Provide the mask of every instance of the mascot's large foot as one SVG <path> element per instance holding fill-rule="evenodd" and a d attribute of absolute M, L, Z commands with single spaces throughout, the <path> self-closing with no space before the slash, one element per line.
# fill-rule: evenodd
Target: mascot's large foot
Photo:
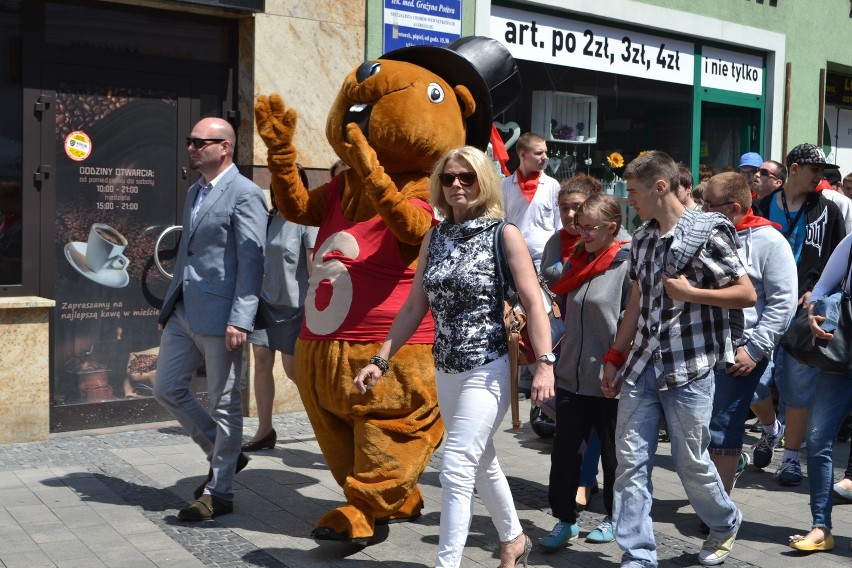
<path fill-rule="evenodd" d="M 390 515 L 376 519 L 376 524 L 388 524 L 415 521 L 421 516 L 421 512 L 424 505 L 422 495 L 418 487 L 415 485 L 408 498 L 398 511 Z"/>
<path fill-rule="evenodd" d="M 362 546 L 366 546 L 374 534 L 374 525 L 375 519 L 351 505 L 347 504 L 325 514 L 310 535 L 317 540 L 326 540 L 349 543 Z"/>

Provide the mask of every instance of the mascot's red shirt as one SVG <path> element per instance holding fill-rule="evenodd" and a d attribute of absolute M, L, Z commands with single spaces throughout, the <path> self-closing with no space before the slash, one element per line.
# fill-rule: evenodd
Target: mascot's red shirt
<path fill-rule="evenodd" d="M 399 249 L 399 242 L 379 216 L 364 222 L 355 223 L 345 218 L 341 211 L 341 176 L 337 176 L 326 187 L 326 215 L 319 227 L 314 252 L 314 259 L 305 304 L 305 313 L 300 338 L 308 340 L 341 340 L 357 342 L 382 342 L 409 293 L 416 272 L 404 262 Z M 430 310 L 409 341 L 408 344 L 430 344 L 434 342 L 434 322 Z M 410 201 L 433 215 L 431 207 L 420 199 Z"/>

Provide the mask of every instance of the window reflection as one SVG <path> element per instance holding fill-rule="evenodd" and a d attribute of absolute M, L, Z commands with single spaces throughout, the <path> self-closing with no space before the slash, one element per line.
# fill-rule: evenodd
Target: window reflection
<path fill-rule="evenodd" d="M 16 180 L 0 180 L 0 284 L 19 284 L 21 280 L 22 228 L 21 218 L 22 202 L 22 192 L 21 183 Z"/>
<path fill-rule="evenodd" d="M 22 231 L 22 94 L 21 71 L 21 0 L 0 0 L 0 100 L 5 101 L 0 107 L 0 285 L 21 285 Z"/>

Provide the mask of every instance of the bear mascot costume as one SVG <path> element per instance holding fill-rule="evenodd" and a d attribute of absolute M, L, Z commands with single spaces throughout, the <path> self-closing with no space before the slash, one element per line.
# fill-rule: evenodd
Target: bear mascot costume
<path fill-rule="evenodd" d="M 282 215 L 292 222 L 319 227 L 305 307 L 305 318 L 295 352 L 297 387 L 329 469 L 342 488 L 347 503 L 324 514 L 312 532 L 314 539 L 368 544 L 376 523 L 416 519 L 424 504 L 417 482 L 444 433 L 437 405 L 432 348 L 435 327 L 430 313 L 392 361 L 383 381 L 361 396 L 352 380 L 377 352 L 411 287 L 421 241 L 435 222 L 429 200 L 428 176 L 434 164 L 447 151 L 467 143 L 484 149 L 490 140 L 492 116 L 508 108 L 521 91 L 516 62 L 500 43 L 485 37 L 465 37 L 445 47 L 414 46 L 400 49 L 358 66 L 347 75 L 327 117 L 326 136 L 338 157 L 351 167 L 327 183 L 308 192 L 300 180 L 296 167 L 297 151 L 293 143 L 298 115 L 278 95 L 260 96 L 254 108 L 258 130 L 267 147 L 272 190 Z"/>

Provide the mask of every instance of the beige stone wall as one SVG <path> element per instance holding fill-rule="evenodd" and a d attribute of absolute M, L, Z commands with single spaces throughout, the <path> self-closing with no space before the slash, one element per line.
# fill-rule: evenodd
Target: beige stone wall
<path fill-rule="evenodd" d="M 254 17 L 253 51 L 254 94 L 240 93 L 242 100 L 253 100 L 257 94 L 279 93 L 287 106 L 298 110 L 299 120 L 295 141 L 300 153 L 299 161 L 306 168 L 328 168 L 337 158 L 326 141 L 325 128 L 327 114 L 346 73 L 363 61 L 365 52 L 365 36 L 366 0 L 266 0 L 266 13 Z M 254 136 L 253 164 L 265 167 L 266 149 L 260 137 Z"/>
<path fill-rule="evenodd" d="M 275 397 L 273 403 L 273 415 L 285 412 L 303 411 L 304 409 L 296 385 L 284 372 L 280 353 L 276 353 L 273 374 L 275 385 Z M 254 386 L 252 381 L 248 381 L 242 390 L 244 415 L 252 417 L 257 417 L 257 409 Z M 254 377 L 254 358 L 250 347 L 249 351 L 249 363 L 246 374 L 250 377 Z M 253 434 L 253 430 L 248 427 L 244 433 L 246 438 L 250 438 Z"/>
<path fill-rule="evenodd" d="M 8 363 L 0 366 L 0 444 L 27 442 L 47 439 L 49 431 L 50 388 L 48 308 L 54 305 L 54 301 L 31 297 L 0 298 L 0 342 L 3 346 L 3 360 Z M 23 364 L 7 364 L 12 361 L 17 361 Z"/>
<path fill-rule="evenodd" d="M 240 43 L 241 73 L 239 89 L 242 140 L 253 139 L 252 156 L 241 156 L 240 162 L 255 165 L 254 178 L 264 189 L 268 189 L 263 170 L 266 166 L 266 146 L 256 133 L 253 114 L 253 102 L 259 94 L 279 93 L 286 105 L 299 111 L 299 119 L 295 142 L 299 152 L 299 161 L 305 168 L 324 170 L 338 159 L 325 139 L 325 124 L 328 111 L 346 74 L 364 60 L 366 0 L 266 0 L 266 12 L 240 22 Z M 295 384 L 284 374 L 278 354 L 274 369 L 276 392 L 273 413 L 303 410 Z M 253 385 L 249 380 L 244 393 L 244 407 L 248 416 L 257 416 Z M 247 376 L 252 377 L 254 365 L 252 357 Z"/>

